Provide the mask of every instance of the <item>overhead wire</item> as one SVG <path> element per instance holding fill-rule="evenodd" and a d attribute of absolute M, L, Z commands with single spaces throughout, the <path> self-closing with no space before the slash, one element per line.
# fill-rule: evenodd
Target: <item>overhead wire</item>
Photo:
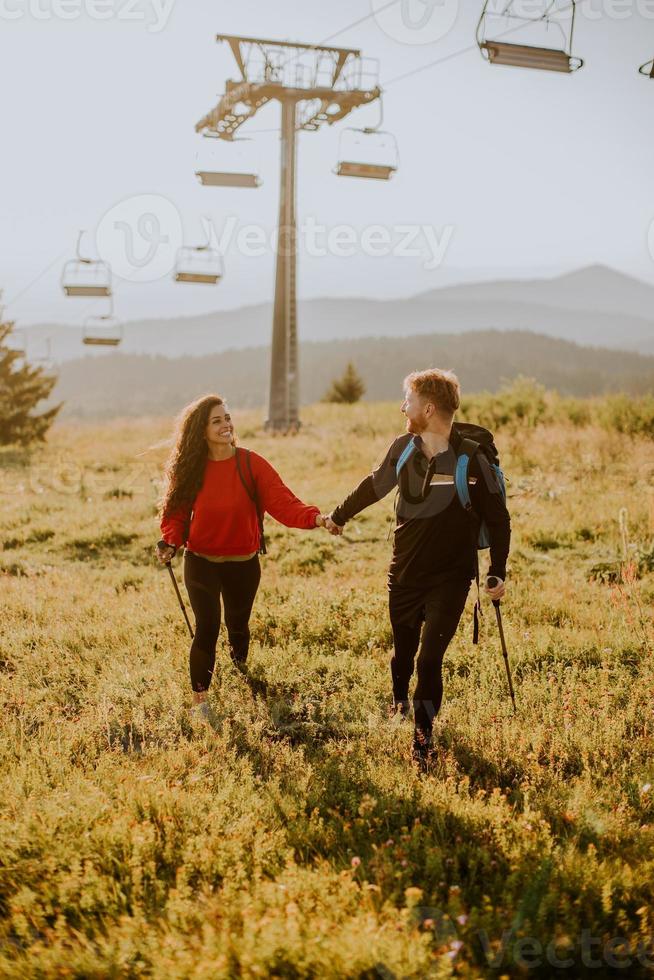
<path fill-rule="evenodd" d="M 7 302 L 2 304 L 3 311 L 19 300 L 23 296 L 45 275 L 46 275 L 48 271 L 68 253 L 66 249 L 61 252 L 45 267 L 39 272 L 35 278 L 31 280 L 28 284 Z"/>
<path fill-rule="evenodd" d="M 320 41 L 301 49 L 304 51 L 309 50 L 315 50 L 332 40 L 372 18 L 377 16 L 378 14 L 400 2 L 400 0 L 390 0 L 386 4 L 353 22 L 347 25 Z M 283 68 L 297 60 L 302 54 L 297 54 L 283 63 L 280 67 Z"/>
<path fill-rule="evenodd" d="M 390 86 L 429 69 L 448 62 L 476 50 L 478 46 L 477 42 L 448 54 L 396 76 L 381 84 L 380 88 L 384 91 Z M 390 0 L 387 4 L 334 33 L 322 41 L 310 46 L 311 49 L 320 47 L 321 45 L 356 26 L 399 2 L 399 0 Z M 525 24 L 521 23 L 514 27 L 510 28 L 498 35 L 498 40 L 507 36 L 523 28 Z M 578 0 L 569 0 L 569 2 L 560 7 L 557 13 L 562 13 L 569 9 L 574 8 Z M 251 130 L 251 134 L 280 133 L 278 128 Z M 297 59 L 297 55 L 282 64 L 282 68 Z"/>

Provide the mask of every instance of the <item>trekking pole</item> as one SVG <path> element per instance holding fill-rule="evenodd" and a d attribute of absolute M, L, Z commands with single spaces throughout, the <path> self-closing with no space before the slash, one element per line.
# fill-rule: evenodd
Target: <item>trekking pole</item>
<path fill-rule="evenodd" d="M 165 562 L 165 564 L 168 570 L 177 598 L 189 631 L 191 638 L 194 639 L 194 633 L 185 607 L 170 560 L 169 560 Z M 166 542 L 160 542 L 164 544 Z"/>
<path fill-rule="evenodd" d="M 194 639 L 194 633 L 182 598 L 171 563 L 170 561 L 166 562 L 166 566 L 169 572 L 184 618 L 188 627 L 191 638 Z"/>
<path fill-rule="evenodd" d="M 500 600 L 491 600 L 495 609 L 502 650 L 507 676 L 509 690 L 515 714 L 517 712 L 507 650 L 504 633 L 500 604 Z M 487 581 L 487 586 L 492 589 L 496 587 L 500 581 L 496 576 L 488 576 Z"/>

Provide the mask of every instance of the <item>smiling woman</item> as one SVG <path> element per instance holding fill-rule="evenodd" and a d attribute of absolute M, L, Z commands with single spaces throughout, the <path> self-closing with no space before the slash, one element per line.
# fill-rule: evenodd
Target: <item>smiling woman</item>
<path fill-rule="evenodd" d="M 190 652 L 190 673 L 196 710 L 202 720 L 208 717 L 207 695 L 215 665 L 216 647 L 221 621 L 221 596 L 223 604 L 231 657 L 235 665 L 244 670 L 249 646 L 249 619 L 261 576 L 258 553 L 265 550 L 263 539 L 263 515 L 266 511 L 286 526 L 307 529 L 325 525 L 318 507 L 306 505 L 291 492 L 271 465 L 259 454 L 236 447 L 235 428 L 225 400 L 217 395 L 207 395 L 188 405 L 179 418 L 174 446 L 167 463 L 165 490 L 160 509 L 162 539 L 157 546 L 157 556 L 162 565 L 170 561 L 180 547 L 185 546 L 184 579 L 196 620 L 196 629 Z"/>

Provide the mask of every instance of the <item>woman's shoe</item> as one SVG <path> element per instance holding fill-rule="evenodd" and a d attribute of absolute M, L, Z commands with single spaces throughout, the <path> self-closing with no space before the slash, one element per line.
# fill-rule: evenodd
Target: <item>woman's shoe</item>
<path fill-rule="evenodd" d="M 402 721 L 410 717 L 411 705 L 410 700 L 398 700 L 397 702 L 394 698 L 390 713 L 390 717 L 393 719 L 398 719 Z"/>

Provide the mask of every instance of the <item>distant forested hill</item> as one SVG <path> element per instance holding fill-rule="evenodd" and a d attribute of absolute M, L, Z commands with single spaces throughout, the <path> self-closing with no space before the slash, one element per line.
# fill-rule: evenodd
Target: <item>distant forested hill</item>
<path fill-rule="evenodd" d="M 301 299 L 298 304 L 300 334 L 304 342 L 346 341 L 351 339 L 427 335 L 444 335 L 491 330 L 524 331 L 592 346 L 654 354 L 654 286 L 604 266 L 592 266 L 555 278 L 472 282 L 442 287 L 410 297 L 383 300 L 361 297 L 332 296 Z M 268 303 L 202 313 L 192 313 L 193 291 L 189 293 L 188 315 L 126 322 L 122 350 L 127 354 L 148 354 L 168 357 L 205 356 L 239 348 L 267 346 L 271 337 L 272 305 Z M 44 323 L 27 326 L 24 337 L 30 350 L 35 353 L 47 347 L 56 363 L 80 357 L 82 333 L 80 312 L 73 302 L 70 308 L 71 322 L 64 324 Z"/>
<path fill-rule="evenodd" d="M 332 379 L 341 374 L 348 361 L 352 361 L 366 382 L 368 400 L 388 400 L 400 396 L 402 379 L 412 370 L 436 365 L 456 370 L 467 393 L 496 389 L 504 382 L 524 374 L 563 394 L 589 396 L 618 390 L 639 395 L 654 390 L 654 357 L 627 352 L 589 347 L 525 331 L 487 331 L 453 335 L 436 334 L 407 337 L 366 338 L 319 343 L 306 343 L 301 346 L 301 397 L 304 404 L 320 400 Z M 88 357 L 63 364 L 52 401 L 65 400 L 63 416 L 83 418 L 170 414 L 203 392 L 216 391 L 228 397 L 233 407 L 257 407 L 266 405 L 270 351 L 265 346 L 196 357 L 169 358 L 154 356 L 113 353 L 100 357 Z"/>

